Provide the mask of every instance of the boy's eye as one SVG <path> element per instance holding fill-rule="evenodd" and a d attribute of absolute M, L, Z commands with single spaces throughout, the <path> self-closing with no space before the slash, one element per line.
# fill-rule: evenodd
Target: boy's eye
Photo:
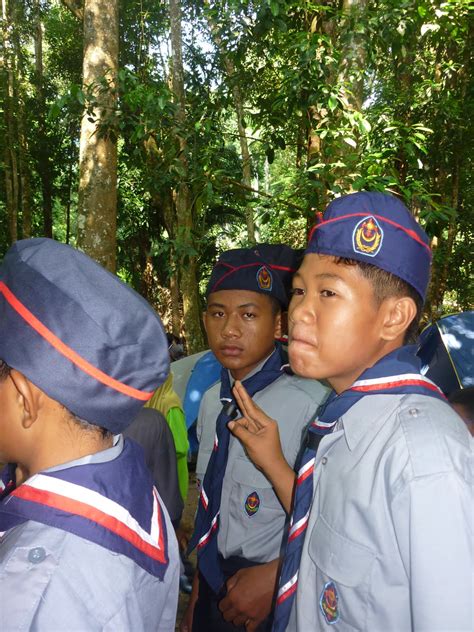
<path fill-rule="evenodd" d="M 243 315 L 245 319 L 253 319 L 257 316 L 255 314 L 250 312 L 247 312 L 243 314 Z"/>
<path fill-rule="evenodd" d="M 211 316 L 216 318 L 220 318 L 224 316 L 224 312 L 220 311 L 213 311 L 215 312 L 211 312 Z"/>
<path fill-rule="evenodd" d="M 322 297 L 328 298 L 336 296 L 336 293 L 330 290 L 322 290 L 320 293 Z"/>
<path fill-rule="evenodd" d="M 304 295 L 305 292 L 304 289 L 296 287 L 295 287 L 290 290 L 290 295 L 293 296 L 300 296 Z"/>

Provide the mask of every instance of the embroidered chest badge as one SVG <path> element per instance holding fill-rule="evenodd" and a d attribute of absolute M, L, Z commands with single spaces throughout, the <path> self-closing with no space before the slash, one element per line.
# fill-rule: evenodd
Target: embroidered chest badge
<path fill-rule="evenodd" d="M 258 493 L 254 491 L 248 495 L 245 502 L 245 510 L 248 516 L 251 517 L 256 514 L 260 506 L 260 499 Z"/>
<path fill-rule="evenodd" d="M 383 240 L 383 230 L 374 216 L 367 216 L 358 222 L 353 232 L 353 251 L 373 257 L 379 253 Z"/>
<path fill-rule="evenodd" d="M 262 290 L 271 291 L 273 282 L 272 274 L 271 273 L 266 266 L 261 266 L 258 270 L 256 276 L 258 287 Z"/>
<path fill-rule="evenodd" d="M 331 625 L 335 623 L 339 620 L 339 610 L 338 606 L 339 596 L 335 583 L 331 581 L 325 584 L 320 597 L 320 609 L 327 623 Z"/>

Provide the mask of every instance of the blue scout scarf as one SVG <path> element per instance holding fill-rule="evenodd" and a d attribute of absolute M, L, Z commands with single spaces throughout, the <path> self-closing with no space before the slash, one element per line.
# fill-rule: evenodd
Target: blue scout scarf
<path fill-rule="evenodd" d="M 189 545 L 189 552 L 197 546 L 198 568 L 213 591 L 218 594 L 226 581 L 220 565 L 217 543 L 222 486 L 227 463 L 230 434 L 226 424 L 235 417 L 236 407 L 232 394 L 228 369 L 223 369 L 221 375 L 221 384 L 220 399 L 223 404 L 223 408 L 217 419 L 214 448 L 204 478 L 201 491 L 194 532 Z M 278 346 L 259 371 L 242 382 L 250 396 L 267 387 L 281 376 L 284 368 L 280 349 Z"/>
<path fill-rule="evenodd" d="M 315 419 L 308 428 L 307 446 L 304 452 L 298 469 L 294 504 L 280 577 L 272 632 L 283 632 L 287 627 L 296 591 L 303 543 L 313 497 L 313 476 L 316 452 L 320 441 L 324 435 L 331 433 L 339 419 L 355 404 L 365 396 L 379 394 L 419 394 L 446 400 L 441 391 L 433 382 L 419 374 L 420 364 L 419 360 L 413 353 L 413 347 L 401 347 L 382 358 L 372 367 L 366 370 L 352 386 L 338 395 L 333 391 Z"/>
<path fill-rule="evenodd" d="M 130 440 L 125 440 L 122 452 L 116 459 L 105 462 L 84 464 L 53 472 L 41 472 L 31 477 L 16 489 L 14 485 L 14 467 L 8 465 L 3 472 L 0 499 L 0 534 L 29 520 L 64 530 L 129 558 L 150 574 L 163 581 L 168 564 L 168 549 L 165 519 L 156 490 L 153 486 L 151 475 L 145 466 L 140 447 Z"/>

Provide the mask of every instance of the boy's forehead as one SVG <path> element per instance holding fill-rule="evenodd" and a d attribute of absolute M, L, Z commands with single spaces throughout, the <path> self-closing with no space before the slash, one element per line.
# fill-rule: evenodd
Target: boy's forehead
<path fill-rule="evenodd" d="M 207 300 L 207 309 L 214 306 L 227 307 L 244 307 L 255 306 L 264 309 L 271 309 L 271 300 L 269 296 L 249 290 L 235 289 L 226 289 L 210 293 Z"/>

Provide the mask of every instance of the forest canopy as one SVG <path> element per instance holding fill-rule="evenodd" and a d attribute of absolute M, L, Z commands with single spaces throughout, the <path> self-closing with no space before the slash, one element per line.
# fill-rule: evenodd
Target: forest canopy
<path fill-rule="evenodd" d="M 175 334 L 185 333 L 189 352 L 205 345 L 200 322 L 203 289 L 214 259 L 223 249 L 265 241 L 302 247 L 317 214 L 337 195 L 362 189 L 387 191 L 401 197 L 429 234 L 434 252 L 433 275 L 424 320 L 472 307 L 473 157 L 474 93 L 472 57 L 474 46 L 471 0 L 329 0 L 317 2 L 284 0 L 239 1 L 183 0 L 2 0 L 0 107 L 0 259 L 14 239 L 48 236 L 78 246 L 119 275 L 151 302 Z"/>

